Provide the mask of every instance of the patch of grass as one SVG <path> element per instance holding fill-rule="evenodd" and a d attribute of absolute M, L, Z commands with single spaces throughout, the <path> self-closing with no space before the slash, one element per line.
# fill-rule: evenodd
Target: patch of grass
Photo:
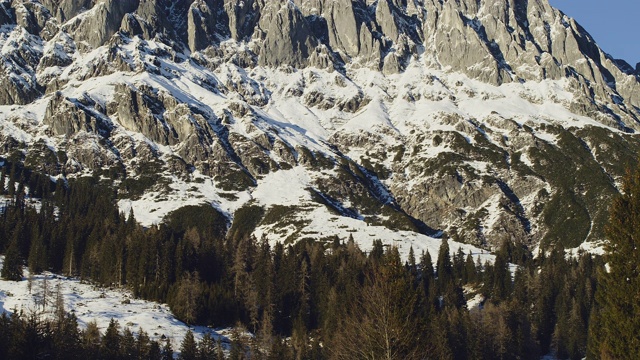
<path fill-rule="evenodd" d="M 390 229 L 408 231 L 419 232 L 418 228 L 415 224 L 412 218 L 403 212 L 397 210 L 388 205 L 384 205 L 382 209 L 382 216 L 388 217 L 380 224 Z"/>
<path fill-rule="evenodd" d="M 168 226 L 178 233 L 183 233 L 187 230 L 193 228 L 197 229 L 200 234 L 209 237 L 221 238 L 225 236 L 228 226 L 228 219 L 220 212 L 209 204 L 203 204 L 199 205 L 191 205 L 180 208 L 172 212 L 166 216 L 165 220 Z"/>
<path fill-rule="evenodd" d="M 229 168 L 224 174 L 216 176 L 214 179 L 219 187 L 225 191 L 242 191 L 246 190 L 251 187 L 255 186 L 255 183 L 251 176 L 242 170 L 238 169 Z"/>
<path fill-rule="evenodd" d="M 243 237 L 251 235 L 262 219 L 265 213 L 265 209 L 260 206 L 252 204 L 246 204 L 235 212 L 233 222 L 228 234 L 229 239 L 235 242 Z"/>
<path fill-rule="evenodd" d="M 236 194 L 232 193 L 218 193 L 218 196 L 229 201 L 234 201 L 238 200 L 238 196 Z"/>
<path fill-rule="evenodd" d="M 265 225 L 276 224 L 274 223 L 285 222 L 292 217 L 296 213 L 300 211 L 298 207 L 294 206 L 272 205 L 266 212 L 260 224 Z"/>
<path fill-rule="evenodd" d="M 585 240 L 591 227 L 591 219 L 588 211 L 575 194 L 565 191 L 561 191 L 553 196 L 545 207 L 542 215 L 545 222 L 550 228 L 543 241 L 543 245 L 562 244 L 566 247 L 577 247 Z"/>
<path fill-rule="evenodd" d="M 157 178 L 149 175 L 145 175 L 138 178 L 128 178 L 124 180 L 120 183 L 119 190 L 119 196 L 122 198 L 138 199 L 146 192 L 147 192 L 154 187 L 157 181 Z"/>
<path fill-rule="evenodd" d="M 530 156 L 534 165 L 534 170 L 553 186 L 557 191 L 545 205 L 542 212 L 543 220 L 549 229 L 543 240 L 545 246 L 560 243 L 567 247 L 575 247 L 585 240 L 588 234 L 591 238 L 604 238 L 604 225 L 607 221 L 608 212 L 601 204 L 607 204 L 617 193 L 609 175 L 595 159 L 583 140 L 566 130 L 560 130 L 556 135 L 558 139 L 557 146 L 552 145 L 545 142 L 540 142 L 539 146 L 530 150 Z M 553 128 L 554 132 L 559 129 Z"/>

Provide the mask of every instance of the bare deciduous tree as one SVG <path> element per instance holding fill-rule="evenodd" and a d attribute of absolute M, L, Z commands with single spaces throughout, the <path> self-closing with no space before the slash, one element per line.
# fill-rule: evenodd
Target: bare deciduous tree
<path fill-rule="evenodd" d="M 331 345 L 331 358 L 336 360 L 349 359 L 389 360 L 394 359 L 420 359 L 419 353 L 424 354 L 424 349 L 420 347 L 420 340 L 421 330 L 416 316 L 417 296 L 413 290 L 400 261 L 399 256 L 394 256 L 393 251 L 388 256 L 386 263 L 373 271 L 362 290 L 360 300 L 349 312 L 347 316 L 341 323 Z"/>

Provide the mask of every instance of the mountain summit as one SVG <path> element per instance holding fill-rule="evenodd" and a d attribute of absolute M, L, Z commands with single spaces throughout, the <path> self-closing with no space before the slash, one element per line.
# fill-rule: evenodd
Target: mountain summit
<path fill-rule="evenodd" d="M 17 163 L 60 179 L 95 174 L 118 189 L 119 208 L 148 226 L 160 222 L 168 213 L 185 205 L 208 203 L 231 223 L 250 224 L 252 234 L 283 241 L 353 237 L 365 247 L 374 240 L 397 241 L 406 254 L 410 246 L 428 248 L 438 233 L 490 250 L 505 240 L 532 246 L 558 244 L 568 247 L 602 240 L 609 199 L 616 194 L 626 167 L 635 164 L 639 148 L 640 78 L 635 68 L 604 53 L 581 26 L 543 0 L 356 0 L 126 0 L 7 0 L 0 2 L 0 155 L 6 163 Z"/>

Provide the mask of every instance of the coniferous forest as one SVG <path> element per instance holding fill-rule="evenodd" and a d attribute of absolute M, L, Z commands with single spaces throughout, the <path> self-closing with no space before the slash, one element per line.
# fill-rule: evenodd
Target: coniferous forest
<path fill-rule="evenodd" d="M 628 174 L 622 195 L 612 206 L 608 235 L 610 241 L 605 258 L 585 253 L 569 257 L 560 246 L 535 255 L 525 246 L 505 242 L 496 253 L 495 263 L 476 263 L 470 255 L 450 248 L 445 238 L 438 255 L 411 253 L 407 261 L 401 259 L 397 249 L 378 242 L 366 253 L 350 238 L 325 241 L 302 240 L 294 244 L 274 244 L 251 236 L 258 207 L 239 211 L 229 229 L 226 218 L 209 206 L 190 206 L 174 212 L 158 227 L 144 228 L 137 224 L 133 215 L 120 214 L 116 204 L 117 190 L 96 176 L 52 182 L 49 177 L 32 172 L 17 163 L 6 163 L 2 170 L 0 184 L 9 184 L 0 190 L 11 200 L 0 216 L 0 252 L 6 255 L 1 277 L 20 281 L 24 264 L 34 273 L 47 271 L 80 278 L 103 286 L 129 288 L 136 297 L 168 303 L 176 316 L 187 323 L 222 327 L 241 326 L 256 335 L 250 340 L 235 339 L 227 355 L 235 359 L 537 359 L 549 353 L 563 359 L 640 359 L 640 282 L 636 242 L 640 237 L 640 172 Z M 0 359 L 32 359 L 39 358 L 158 359 L 171 357 L 171 345 L 152 341 L 143 330 L 123 328 L 114 320 L 105 334 L 100 334 L 94 324 L 81 331 L 74 316 L 59 310 L 54 320 L 17 312 L 0 316 Z M 189 332 L 180 349 L 182 359 L 214 359 L 223 357 L 221 349 L 209 336 L 198 342 Z M 481 293 L 485 300 L 479 308 L 467 309 L 465 294 Z M 27 198 L 39 199 L 37 207 L 28 205 Z M 512 274 L 510 264 L 519 265 Z"/>

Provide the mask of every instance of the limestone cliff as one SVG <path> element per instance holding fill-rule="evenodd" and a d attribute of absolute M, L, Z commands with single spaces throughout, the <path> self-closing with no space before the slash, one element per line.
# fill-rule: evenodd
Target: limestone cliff
<path fill-rule="evenodd" d="M 584 28 L 544 0 L 273 0 L 0 0 L 0 159 L 34 159 L 42 151 L 56 152 L 59 163 L 40 167 L 54 176 L 79 176 L 90 171 L 112 181 L 122 201 L 151 201 L 170 207 L 201 199 L 233 217 L 238 208 L 258 204 L 267 210 L 267 219 L 259 224 L 256 234 L 279 239 L 346 237 L 363 223 L 373 227 L 367 237 L 382 233 L 403 238 L 417 234 L 443 234 L 490 249 L 506 239 L 533 247 L 561 242 L 568 247 L 602 239 L 608 201 L 613 197 L 626 166 L 635 164 L 640 145 L 640 86 L 638 70 L 604 53 Z"/>

